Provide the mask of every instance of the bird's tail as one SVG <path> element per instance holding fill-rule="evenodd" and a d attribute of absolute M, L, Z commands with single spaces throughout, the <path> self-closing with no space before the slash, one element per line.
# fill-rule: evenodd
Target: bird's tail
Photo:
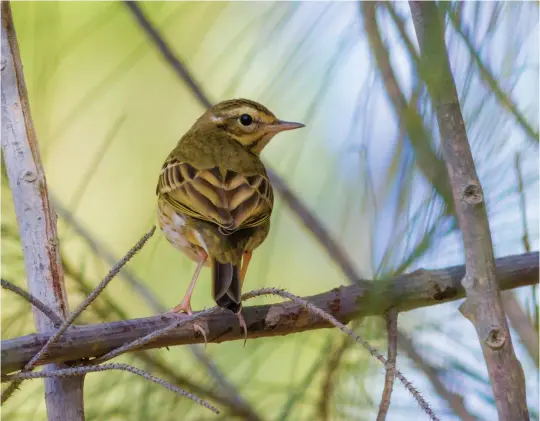
<path fill-rule="evenodd" d="M 218 306 L 229 310 L 238 315 L 242 307 L 241 298 L 241 286 L 239 265 L 234 265 L 231 263 L 222 263 L 212 258 L 212 291 L 214 299 Z"/>

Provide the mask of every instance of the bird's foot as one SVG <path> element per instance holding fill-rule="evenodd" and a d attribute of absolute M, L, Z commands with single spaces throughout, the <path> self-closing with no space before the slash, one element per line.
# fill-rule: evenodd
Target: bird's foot
<path fill-rule="evenodd" d="M 192 316 L 193 312 L 191 308 L 190 302 L 182 301 L 181 303 L 169 311 L 169 313 L 182 313 L 180 312 L 186 313 L 190 316 Z M 203 337 L 205 342 L 205 348 L 207 344 L 207 338 L 206 333 L 202 327 L 198 324 L 195 322 L 193 322 L 193 328 L 195 332 L 199 332 Z"/>
<path fill-rule="evenodd" d="M 244 342 L 243 347 L 245 347 L 247 340 L 247 327 L 244 319 L 240 311 L 236 315 L 239 321 L 240 326 L 242 329 L 244 333 Z"/>

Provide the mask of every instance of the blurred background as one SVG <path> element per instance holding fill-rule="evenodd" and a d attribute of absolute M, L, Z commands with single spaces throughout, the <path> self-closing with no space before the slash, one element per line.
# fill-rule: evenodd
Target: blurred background
<path fill-rule="evenodd" d="M 414 64 L 417 42 L 407 3 L 380 3 L 375 26 L 359 2 L 152 2 L 139 5 L 212 103 L 241 96 L 261 102 L 283 119 L 304 122 L 307 128 L 277 136 L 262 154 L 264 159 L 318 218 L 347 253 L 360 277 L 376 280 L 420 268 L 433 269 L 464 263 L 461 237 L 446 203 L 452 203 L 444 188 L 445 166 L 440 157 L 437 121 Z M 155 188 L 160 168 L 169 151 L 205 108 L 146 36 L 125 4 L 118 2 L 14 2 L 12 6 L 32 111 L 50 191 L 58 208 L 61 249 L 72 310 L 101 279 L 111 266 L 106 254 L 119 258 L 157 221 Z M 363 348 L 350 344 L 339 330 L 326 329 L 280 337 L 234 342 L 154 350 L 120 358 L 209 400 L 223 412 L 220 417 L 184 398 L 128 373 L 88 374 L 85 383 L 86 420 L 204 420 L 208 419 L 285 420 L 374 420 L 384 381 L 384 369 Z M 539 111 L 538 2 L 453 2 L 439 4 L 445 14 L 447 46 L 476 166 L 486 197 L 496 258 L 538 249 L 538 117 Z M 443 419 L 496 420 L 496 411 L 485 365 L 473 326 L 458 313 L 459 301 L 400 314 L 399 328 L 411 340 L 398 354 L 398 365 Z M 270 236 L 254 255 L 244 290 L 266 286 L 283 287 L 302 297 L 350 283 L 326 251 L 277 194 Z M 128 266 L 129 273 L 116 279 L 77 322 L 88 323 L 149 316 L 179 303 L 196 266 L 157 233 Z M 2 174 L 2 277 L 18 285 L 27 287 L 10 190 Z M 42 381 L 27 381 L 1 411 L 6 420 L 46 419 Z M 2 294 L 2 340 L 35 332 L 29 305 L 8 292 Z M 531 419 L 538 419 L 538 367 L 513 329 L 515 350 L 525 370 Z M 428 419 L 400 385 L 395 385 L 388 420 Z M 370 318 L 353 322 L 352 327 L 381 350 L 387 350 L 383 318 Z M 534 329 L 538 333 L 538 292 L 535 285 L 512 292 Z M 373 57 L 374 39 L 381 35 L 399 91 L 391 90 Z M 212 306 L 208 269 L 203 272 L 192 299 L 194 311 Z M 421 123 L 411 135 L 400 122 L 399 96 L 417 112 Z M 276 302 L 268 298 L 257 298 L 248 305 Z"/>

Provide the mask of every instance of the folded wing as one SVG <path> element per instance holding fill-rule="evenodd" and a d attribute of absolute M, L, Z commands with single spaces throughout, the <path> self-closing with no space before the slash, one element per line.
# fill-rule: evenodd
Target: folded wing
<path fill-rule="evenodd" d="M 255 227 L 264 223 L 270 216 L 273 204 L 273 192 L 268 179 L 265 174 L 255 174 L 245 175 L 237 172 L 216 167 L 208 169 L 198 169 L 186 162 L 181 162 L 173 158 L 164 163 L 158 182 L 157 192 L 172 206 L 180 213 L 202 220 L 214 223 L 219 226 L 224 235 L 245 228 Z"/>

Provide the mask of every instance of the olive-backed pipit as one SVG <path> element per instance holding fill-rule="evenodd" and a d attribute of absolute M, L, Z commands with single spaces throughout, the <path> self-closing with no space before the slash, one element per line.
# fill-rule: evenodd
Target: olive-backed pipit
<path fill-rule="evenodd" d="M 253 251 L 264 241 L 268 234 L 273 203 L 273 190 L 259 154 L 277 132 L 301 128 L 303 124 L 278 120 L 266 107 L 247 99 L 235 99 L 219 103 L 203 114 L 180 140 L 166 160 L 161 170 L 157 187 L 159 224 L 168 241 L 198 264 L 183 301 L 171 311 L 192 313 L 190 301 L 198 276 L 203 266 L 211 266 L 213 297 L 218 306 L 229 310 L 236 314 L 246 335 L 246 326 L 241 314 L 241 289 Z M 204 335 L 204 331 L 198 326 L 194 327 Z"/>

